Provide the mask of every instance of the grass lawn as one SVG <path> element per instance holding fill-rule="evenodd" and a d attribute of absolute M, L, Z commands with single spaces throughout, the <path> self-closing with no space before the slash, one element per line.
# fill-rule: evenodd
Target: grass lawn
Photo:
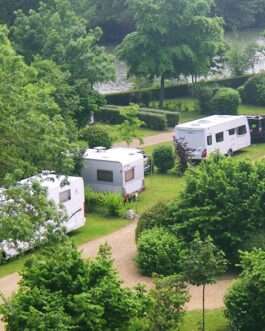
<path fill-rule="evenodd" d="M 79 245 L 102 236 L 109 234 L 129 224 L 129 222 L 125 220 L 118 218 L 106 218 L 100 215 L 92 213 L 88 215 L 86 225 L 79 230 L 74 232 L 70 235 L 76 245 Z M 26 260 L 30 258 L 34 254 L 38 254 L 38 250 L 33 253 L 30 253 L 20 257 L 5 264 L 0 267 L 0 278 L 11 273 L 16 272 L 21 270 Z"/>
<path fill-rule="evenodd" d="M 150 176 L 145 177 L 145 185 L 146 189 L 139 197 L 138 201 L 132 204 L 132 208 L 134 208 L 138 213 L 142 213 L 154 205 L 161 201 L 167 201 L 176 198 L 183 188 L 185 183 L 184 178 L 180 178 L 175 175 L 165 174 L 167 175 L 157 174 Z"/>
<path fill-rule="evenodd" d="M 223 310 L 211 310 L 206 312 L 206 331 L 228 331 L 230 330 L 228 324 L 228 323 L 223 313 Z M 180 331 L 198 331 L 201 319 L 201 311 L 193 311 L 191 312 L 187 312 L 185 315 L 183 323 L 180 329 Z"/>

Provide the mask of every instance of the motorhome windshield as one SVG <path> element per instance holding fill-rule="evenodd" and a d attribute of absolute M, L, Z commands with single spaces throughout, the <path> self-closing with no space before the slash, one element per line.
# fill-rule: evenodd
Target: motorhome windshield
<path fill-rule="evenodd" d="M 186 143 L 188 148 L 195 149 L 203 147 L 205 145 L 204 138 L 204 131 L 200 130 L 187 130 L 189 129 L 182 130 L 178 129 L 176 132 L 176 139 L 178 140 L 182 140 Z"/>

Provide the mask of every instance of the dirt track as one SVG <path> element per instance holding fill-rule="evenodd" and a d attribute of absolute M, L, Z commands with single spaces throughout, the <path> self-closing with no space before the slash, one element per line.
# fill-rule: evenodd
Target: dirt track
<path fill-rule="evenodd" d="M 145 284 L 147 287 L 151 287 L 152 283 L 151 279 L 140 275 L 134 263 L 133 259 L 136 253 L 136 247 L 134 239 L 134 235 L 136 224 L 136 222 L 132 222 L 131 224 L 118 231 L 104 237 L 89 242 L 81 246 L 80 249 L 84 258 L 93 257 L 95 256 L 100 245 L 106 242 L 111 246 L 113 255 L 114 263 L 120 274 L 121 278 L 126 286 L 131 287 L 140 282 Z M 207 287 L 206 292 L 206 305 L 207 309 L 215 309 L 223 306 L 223 298 L 227 288 L 231 285 L 232 279 L 231 277 L 224 277 L 218 281 L 218 283 Z M 0 279 L 0 288 L 3 294 L 8 297 L 17 289 L 19 277 L 16 273 Z M 201 308 L 201 293 L 202 291 L 200 287 L 190 286 L 190 292 L 191 298 L 189 303 L 187 305 L 187 310 L 195 310 Z M 3 326 L 0 325 L 0 331 L 3 331 Z"/>

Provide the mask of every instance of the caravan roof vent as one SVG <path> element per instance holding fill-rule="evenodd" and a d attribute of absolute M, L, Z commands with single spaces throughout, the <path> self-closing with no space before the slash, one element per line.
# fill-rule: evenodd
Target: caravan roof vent
<path fill-rule="evenodd" d="M 94 150 L 96 150 L 96 152 L 101 152 L 106 150 L 106 147 L 100 146 L 96 147 L 94 147 Z"/>

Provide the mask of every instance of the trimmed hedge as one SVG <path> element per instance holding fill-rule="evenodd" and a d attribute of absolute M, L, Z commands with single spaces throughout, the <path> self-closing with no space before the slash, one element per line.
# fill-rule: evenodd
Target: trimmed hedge
<path fill-rule="evenodd" d="M 96 121 L 99 121 L 111 124 L 121 124 L 125 119 L 122 115 L 119 108 L 118 107 L 108 106 L 103 106 L 105 107 L 101 107 L 99 111 L 95 112 L 94 117 Z"/>
<path fill-rule="evenodd" d="M 166 116 L 167 124 L 168 127 L 175 127 L 179 122 L 179 113 L 177 112 L 170 111 L 157 109 L 149 108 L 141 108 L 140 111 L 151 113 L 164 115 Z"/>
<path fill-rule="evenodd" d="M 149 101 L 155 100 L 159 100 L 160 94 L 160 88 L 151 88 L 149 89 L 145 89 L 119 93 L 110 94 L 105 96 L 108 103 L 118 105 L 127 105 L 131 103 L 143 104 L 147 105 Z M 165 99 L 173 99 L 183 97 L 187 97 L 191 96 L 191 84 L 182 84 L 174 86 L 165 88 Z M 216 86 L 217 84 L 226 87 L 230 87 L 236 89 L 245 83 L 253 75 L 245 75 L 242 76 L 231 78 L 209 81 L 207 84 Z"/>
<path fill-rule="evenodd" d="M 154 130 L 158 130 L 162 131 L 167 129 L 167 120 L 166 116 L 162 114 L 158 114 L 146 112 L 141 111 L 139 115 L 139 119 L 143 121 L 145 124 L 147 128 Z"/>
<path fill-rule="evenodd" d="M 211 112 L 214 114 L 227 115 L 237 115 L 238 111 L 238 108 L 240 104 L 240 96 L 238 91 L 234 89 L 230 88 L 220 88 L 214 95 L 210 101 L 210 106 Z"/>
<path fill-rule="evenodd" d="M 239 90 L 242 99 L 244 103 L 261 106 L 265 106 L 265 75 L 264 73 L 260 73 L 256 75 L 251 77 Z"/>

